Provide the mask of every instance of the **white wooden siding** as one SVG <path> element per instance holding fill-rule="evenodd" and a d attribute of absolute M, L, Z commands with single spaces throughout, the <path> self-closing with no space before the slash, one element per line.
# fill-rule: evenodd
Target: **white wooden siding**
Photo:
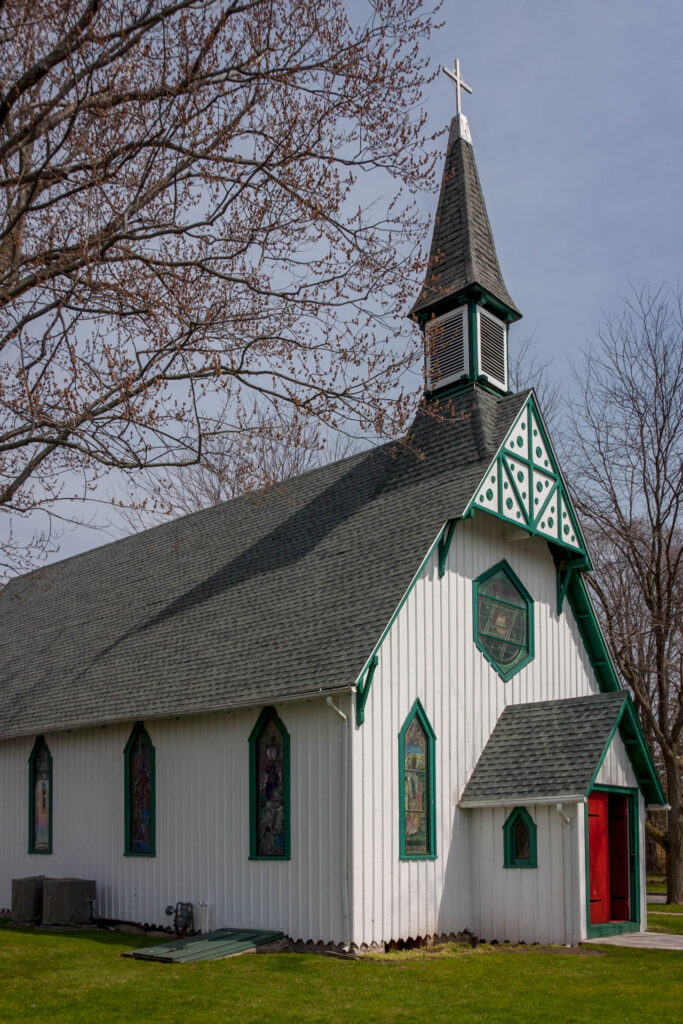
<path fill-rule="evenodd" d="M 600 691 L 567 602 L 561 616 L 556 615 L 556 569 L 546 544 L 538 538 L 508 541 L 512 527 L 482 513 L 456 527 L 443 579 L 438 577 L 438 556 L 435 550 L 407 599 L 379 651 L 379 659 L 365 711 L 365 725 L 354 730 L 353 773 L 354 836 L 353 851 L 353 938 L 358 945 L 460 930 L 474 925 L 468 813 L 457 810 L 457 802 L 503 708 L 508 704 L 578 696 Z M 505 557 L 534 599 L 535 658 L 508 682 L 503 682 L 473 642 L 472 580 Z M 398 734 L 416 697 L 420 698 L 436 735 L 436 777 L 437 859 L 432 861 L 399 861 Z"/>
<path fill-rule="evenodd" d="M 163 925 L 169 923 L 163 908 L 180 900 L 194 902 L 197 926 L 199 900 L 209 902 L 209 927 L 244 926 L 281 929 L 296 939 L 342 942 L 341 879 L 341 771 L 344 724 L 322 701 L 278 706 L 277 710 L 291 736 L 291 860 L 287 862 L 249 861 L 249 785 L 248 738 L 260 709 L 177 720 L 145 722 L 156 751 L 156 858 L 124 857 L 124 748 L 133 724 L 45 735 L 53 760 L 53 855 L 28 855 L 28 761 L 34 738 L 0 743 L 0 907 L 11 906 L 11 878 L 37 874 L 94 878 L 97 883 L 97 915 Z M 345 711 L 350 714 L 350 698 L 344 698 Z"/>
<path fill-rule="evenodd" d="M 470 854 L 473 873 L 473 931 L 483 939 L 515 942 L 572 944 L 578 941 L 580 902 L 576 864 L 577 840 L 576 836 L 577 804 L 563 805 L 563 814 L 571 820 L 569 824 L 557 813 L 555 805 L 526 805 L 537 830 L 537 868 L 504 868 L 503 826 L 513 806 L 466 811 L 470 826 Z M 583 803 L 577 807 L 583 814 Z"/>
<path fill-rule="evenodd" d="M 607 785 L 638 789 L 638 782 L 621 737 L 616 733 L 608 749 L 596 779 L 595 785 Z"/>

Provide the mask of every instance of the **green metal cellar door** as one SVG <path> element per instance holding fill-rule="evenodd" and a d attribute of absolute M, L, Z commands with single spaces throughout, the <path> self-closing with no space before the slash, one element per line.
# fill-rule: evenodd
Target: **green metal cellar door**
<path fill-rule="evenodd" d="M 127 957 L 169 963 L 193 962 L 223 958 L 250 951 L 284 938 L 284 932 L 238 929 L 220 929 L 209 933 L 173 940 L 175 941 L 129 951 L 123 954 Z"/>

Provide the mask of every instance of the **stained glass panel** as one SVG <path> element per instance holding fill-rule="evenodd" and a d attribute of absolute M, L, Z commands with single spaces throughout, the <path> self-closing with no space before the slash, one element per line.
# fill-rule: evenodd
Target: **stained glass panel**
<path fill-rule="evenodd" d="M 50 818 L 51 784 L 50 757 L 46 746 L 43 742 L 36 752 L 33 763 L 33 852 L 48 852 L 50 848 Z"/>
<path fill-rule="evenodd" d="M 517 589 L 506 573 L 501 569 L 478 586 L 478 635 L 479 643 L 495 663 L 508 670 L 527 657 L 529 650 L 528 628 L 529 614 L 527 602 Z"/>
<path fill-rule="evenodd" d="M 153 842 L 152 829 L 152 761 L 153 753 L 151 743 L 145 731 L 141 729 L 137 734 L 129 750 L 129 780 L 130 852 L 134 854 L 151 854 Z"/>
<path fill-rule="evenodd" d="M 516 826 L 514 836 L 515 847 L 514 854 L 515 860 L 530 860 L 530 835 L 528 826 L 524 821 L 520 821 Z"/>
<path fill-rule="evenodd" d="M 428 737 L 418 718 L 415 714 L 405 734 L 404 742 L 404 842 L 406 854 L 429 854 L 428 791 Z"/>
<path fill-rule="evenodd" d="M 256 742 L 257 800 L 256 830 L 257 844 L 257 855 L 265 857 L 285 857 L 285 790 L 284 767 L 284 738 L 274 717 L 270 715 L 265 721 Z"/>

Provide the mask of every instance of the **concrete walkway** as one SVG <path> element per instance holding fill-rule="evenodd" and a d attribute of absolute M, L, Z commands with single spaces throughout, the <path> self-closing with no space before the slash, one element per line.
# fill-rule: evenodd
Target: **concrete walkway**
<path fill-rule="evenodd" d="M 610 945 L 641 948 L 676 950 L 683 950 L 683 935 L 648 932 L 635 932 L 586 940 L 582 944 Z"/>
<path fill-rule="evenodd" d="M 666 904 L 666 894 L 662 893 L 647 893 L 647 904 Z"/>

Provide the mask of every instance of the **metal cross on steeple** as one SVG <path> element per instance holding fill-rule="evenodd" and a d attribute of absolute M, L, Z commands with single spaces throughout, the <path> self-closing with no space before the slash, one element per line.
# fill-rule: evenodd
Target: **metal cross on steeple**
<path fill-rule="evenodd" d="M 459 59 L 455 59 L 455 68 L 451 70 L 445 67 L 442 68 L 443 72 L 452 80 L 456 90 L 456 115 L 461 116 L 461 88 L 470 94 L 473 92 L 472 88 L 466 84 L 460 73 L 460 64 Z"/>

